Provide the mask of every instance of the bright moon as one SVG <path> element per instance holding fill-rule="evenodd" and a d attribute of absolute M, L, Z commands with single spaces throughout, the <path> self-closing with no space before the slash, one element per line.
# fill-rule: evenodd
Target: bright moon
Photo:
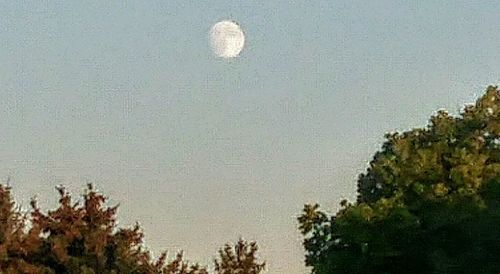
<path fill-rule="evenodd" d="M 211 29 L 210 34 L 210 43 L 213 50 L 216 56 L 223 58 L 233 58 L 238 56 L 242 50 L 244 46 L 245 40 L 245 36 L 240 26 L 236 22 L 230 21 L 220 21 L 214 25 Z"/>

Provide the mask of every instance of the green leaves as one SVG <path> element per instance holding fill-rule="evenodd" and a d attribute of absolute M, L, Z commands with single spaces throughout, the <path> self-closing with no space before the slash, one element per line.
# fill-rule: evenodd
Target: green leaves
<path fill-rule="evenodd" d="M 303 234 L 307 234 L 311 231 L 316 227 L 319 226 L 328 220 L 326 214 L 320 211 L 319 210 L 319 204 L 316 204 L 312 205 L 306 204 L 303 209 L 303 213 L 299 218 L 298 216 L 299 225 L 300 223 L 299 229 Z"/>
<path fill-rule="evenodd" d="M 299 220 L 301 232 L 305 235 L 306 264 L 313 267 L 315 273 L 499 273 L 500 263 L 497 259 L 500 255 L 500 233 L 496 232 L 500 224 L 500 92 L 496 87 L 489 87 L 484 95 L 474 105 L 465 107 L 460 116 L 455 117 L 442 110 L 432 117 L 427 127 L 400 133 L 387 134 L 381 151 L 375 154 L 366 173 L 359 176 L 357 203 L 341 209 L 334 217 L 328 218 L 326 214 L 319 211 L 319 205 L 306 206 Z"/>

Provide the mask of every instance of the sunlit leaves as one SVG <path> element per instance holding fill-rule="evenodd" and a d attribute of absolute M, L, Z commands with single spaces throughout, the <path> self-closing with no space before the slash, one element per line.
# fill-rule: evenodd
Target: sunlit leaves
<path fill-rule="evenodd" d="M 500 273 L 500 233 L 496 232 L 500 226 L 500 130 L 500 91 L 495 87 L 489 87 L 485 95 L 477 100 L 476 104 L 465 107 L 460 116 L 453 116 L 442 110 L 432 117 L 427 127 L 404 132 L 387 134 L 381 151 L 375 154 L 366 173 L 360 175 L 358 182 L 358 198 L 356 204 L 342 208 L 334 217 L 328 218 L 316 206 L 307 206 L 299 219 L 301 231 L 305 235 L 306 264 L 313 267 L 313 273 Z"/>
<path fill-rule="evenodd" d="M 37 206 L 36 199 L 31 202 L 32 209 L 29 229 L 25 229 L 28 222 L 14 207 L 10 192 L 10 187 L 0 186 L 0 273 L 97 273 L 102 274 L 125 273 L 136 273 L 147 274 L 151 273 L 180 274 L 207 274 L 206 270 L 198 265 L 192 265 L 183 260 L 181 253 L 172 262 L 167 262 L 164 255 L 156 261 L 152 259 L 149 252 L 142 245 L 144 235 L 139 225 L 129 228 L 117 228 L 116 223 L 117 206 L 111 207 L 106 206 L 107 198 L 96 191 L 89 185 L 83 197 L 83 203 L 73 202 L 70 194 L 62 187 L 57 188 L 59 195 L 59 205 L 57 209 L 45 213 Z"/>
<path fill-rule="evenodd" d="M 260 274 L 265 268 L 265 263 L 259 263 L 257 255 L 258 247 L 256 242 L 247 242 L 242 239 L 240 239 L 234 246 L 230 244 L 226 244 L 225 247 L 219 250 L 219 257 L 215 261 L 215 271 L 219 274 Z"/>
<path fill-rule="evenodd" d="M 16 209 L 10 193 L 10 187 L 0 186 L 0 273 L 16 274 L 20 273 L 45 274 L 63 273 L 74 274 L 80 273 L 95 274 L 209 274 L 205 267 L 187 262 L 180 251 L 170 262 L 164 252 L 155 261 L 143 244 L 144 232 L 138 223 L 131 227 L 119 228 L 116 223 L 117 206 L 110 207 L 106 205 L 107 198 L 95 190 L 92 185 L 88 185 L 82 202 L 75 202 L 63 186 L 56 187 L 59 194 L 59 207 L 45 213 L 39 208 L 35 198 L 31 202 L 31 216 L 29 220 Z M 215 260 L 216 274 L 258 274 L 265 270 L 265 264 L 259 261 L 257 243 L 240 240 L 235 246 L 228 244 L 218 252 L 219 258 Z"/>

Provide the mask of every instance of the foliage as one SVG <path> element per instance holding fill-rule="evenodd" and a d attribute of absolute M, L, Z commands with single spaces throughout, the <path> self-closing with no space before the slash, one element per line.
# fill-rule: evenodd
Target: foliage
<path fill-rule="evenodd" d="M 48 273 L 62 273 L 111 274 L 115 273 L 136 274 L 208 274 L 207 269 L 197 264 L 192 265 L 185 261 L 181 252 L 169 263 L 165 252 L 157 260 L 153 260 L 150 254 L 143 245 L 144 234 L 138 224 L 130 228 L 118 228 L 116 224 L 117 207 L 106 207 L 107 198 L 97 192 L 89 185 L 86 192 L 83 196 L 83 203 L 73 202 L 69 193 L 62 187 L 57 188 L 60 196 L 58 209 L 44 213 L 33 199 L 31 203 L 32 209 L 30 215 L 22 215 L 15 206 L 11 194 L 11 187 L 0 185 L 0 273 Z M 256 246 L 252 242 L 250 252 L 245 244 L 243 257 L 245 269 L 255 269 L 261 267 L 258 263 L 252 267 L 250 259 L 255 256 Z M 256 272 L 237 272 L 251 274 Z"/>
<path fill-rule="evenodd" d="M 258 274 L 262 272 L 265 268 L 265 263 L 258 263 L 257 253 L 258 249 L 256 242 L 251 242 L 249 243 L 241 239 L 233 246 L 230 244 L 226 244 L 224 248 L 219 250 L 219 257 L 221 258 L 215 260 L 215 267 L 216 273 L 221 274 Z"/>
<path fill-rule="evenodd" d="M 466 106 L 460 116 L 454 117 L 443 111 L 438 111 L 427 127 L 400 133 L 387 134 L 381 150 L 375 154 L 366 173 L 360 176 L 358 182 L 358 199 L 353 205 L 343 201 L 339 210 L 333 217 L 321 212 L 318 205 L 306 205 L 299 219 L 300 229 L 305 237 L 306 265 L 311 266 L 314 273 L 500 273 L 500 188 L 500 91 L 495 87 L 489 87 L 484 95 L 473 105 Z"/>
<path fill-rule="evenodd" d="M 33 254 L 40 246 L 41 242 L 37 236 L 35 229 L 31 229 L 29 233 L 25 233 L 26 228 L 25 217 L 19 213 L 11 196 L 11 187 L 0 185 L 0 273 L 50 273 L 49 269 L 31 264 L 30 259 Z"/>

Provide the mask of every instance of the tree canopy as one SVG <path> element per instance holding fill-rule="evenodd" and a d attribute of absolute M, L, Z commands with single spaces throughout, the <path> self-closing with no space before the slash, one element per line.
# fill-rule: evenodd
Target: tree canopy
<path fill-rule="evenodd" d="M 225 247 L 219 250 L 219 259 L 215 259 L 215 269 L 217 273 L 222 274 L 234 274 L 238 273 L 253 274 L 258 274 L 265 270 L 265 263 L 259 263 L 257 253 L 258 247 L 256 242 L 251 242 L 249 243 L 241 239 L 233 246 L 230 244 L 226 244 Z"/>
<path fill-rule="evenodd" d="M 83 202 L 73 202 L 71 197 L 64 187 L 59 187 L 59 207 L 44 214 L 33 199 L 31 203 L 32 211 L 28 214 L 23 214 L 15 206 L 9 186 L 0 185 L 0 273 L 30 273 L 34 274 L 45 273 L 91 274 L 95 273 L 104 274 L 208 274 L 207 269 L 197 264 L 190 264 L 183 259 L 183 255 L 180 251 L 173 260 L 168 261 L 166 252 L 155 260 L 143 244 L 143 231 L 138 224 L 130 228 L 119 228 L 116 224 L 117 207 L 106 207 L 107 198 L 98 192 L 90 184 L 83 196 Z M 255 260 L 258 248 L 255 242 L 248 243 L 241 239 L 236 248 L 236 259 L 233 257 L 234 253 L 228 244 L 220 253 L 220 258 L 215 260 L 217 274 L 239 273 L 244 274 L 259 274 L 263 266 Z"/>
<path fill-rule="evenodd" d="M 388 133 L 381 150 L 376 152 L 366 172 L 359 177 L 357 186 L 358 196 L 354 203 L 342 201 L 340 210 L 331 217 L 320 209 L 318 205 L 306 205 L 302 215 L 298 218 L 301 231 L 305 237 L 306 263 L 316 274 L 358 273 L 500 273 L 500 170 L 500 92 L 497 87 L 489 87 L 484 95 L 475 104 L 466 106 L 458 116 L 453 116 L 442 110 L 430 118 L 428 126 L 400 133 Z"/>

